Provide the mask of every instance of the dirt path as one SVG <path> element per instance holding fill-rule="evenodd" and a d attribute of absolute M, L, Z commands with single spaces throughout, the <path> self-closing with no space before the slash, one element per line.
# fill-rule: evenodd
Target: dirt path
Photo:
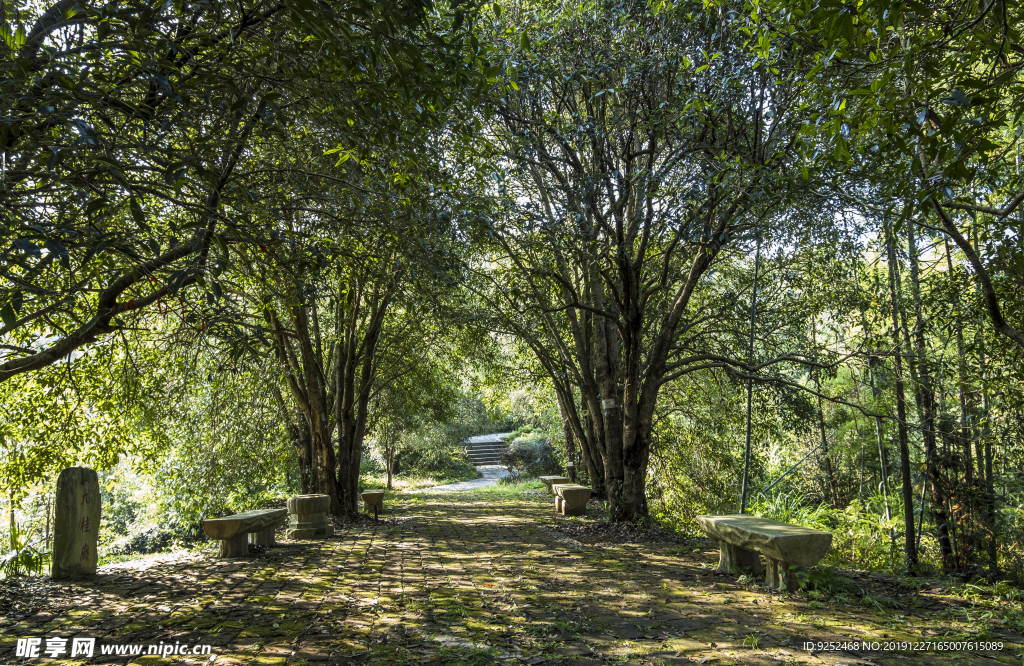
<path fill-rule="evenodd" d="M 483 465 L 475 467 L 482 475 L 482 477 L 474 480 L 432 487 L 418 491 L 410 491 L 413 492 L 420 492 L 428 494 L 439 494 L 451 492 L 459 492 L 477 489 L 496 484 L 498 480 L 508 476 L 509 474 L 506 468 L 500 465 Z"/>
<path fill-rule="evenodd" d="M 213 645 L 211 656 L 169 658 L 177 663 L 252 666 L 331 664 L 676 664 L 1021 664 L 1021 638 L 984 607 L 919 592 L 886 601 L 870 580 L 859 581 L 878 608 L 854 599 L 830 602 L 774 593 L 712 572 L 718 557 L 708 543 L 582 545 L 559 530 L 575 526 L 580 539 L 589 529 L 587 520 L 555 518 L 549 497 L 539 490 L 508 499 L 470 492 L 388 496 L 385 520 L 357 525 L 325 541 L 297 542 L 272 550 L 268 558 L 218 562 L 208 553 L 105 568 L 103 574 L 88 582 L 51 584 L 38 578 L 16 589 L 4 582 L 0 588 L 0 664 L 40 663 L 14 656 L 18 637 L 94 637 L 99 647 L 118 644 Z M 888 641 L 942 641 L 958 634 L 982 640 L 977 624 L 965 624 L 959 617 L 987 612 L 992 639 L 1004 641 L 1002 652 L 882 650 Z M 804 641 L 867 641 L 878 641 L 880 650 L 805 651 Z M 77 658 L 68 662 L 64 663 L 165 664 L 157 656 Z"/>

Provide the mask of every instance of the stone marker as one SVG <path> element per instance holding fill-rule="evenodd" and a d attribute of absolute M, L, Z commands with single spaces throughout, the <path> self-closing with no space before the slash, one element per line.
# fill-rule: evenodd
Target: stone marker
<path fill-rule="evenodd" d="M 328 519 L 330 504 L 329 496 L 320 494 L 293 496 L 286 501 L 289 514 L 289 525 L 286 535 L 288 539 L 304 539 L 333 536 L 334 530 Z"/>
<path fill-rule="evenodd" d="M 553 486 L 555 484 L 567 484 L 572 483 L 568 477 L 558 476 L 540 476 L 539 479 L 546 485 L 549 492 L 553 494 L 554 493 Z"/>
<path fill-rule="evenodd" d="M 557 512 L 565 516 L 577 516 L 586 514 L 586 505 L 590 498 L 592 492 L 590 488 L 575 484 L 552 484 L 552 490 L 556 495 L 555 504 Z"/>
<path fill-rule="evenodd" d="M 286 520 L 288 513 L 286 509 L 251 510 L 250 511 L 219 518 L 207 519 L 203 521 L 203 529 L 208 536 L 220 541 L 219 558 L 234 558 L 245 557 L 249 554 L 247 545 L 251 543 L 269 548 L 275 545 L 274 530 Z"/>
<path fill-rule="evenodd" d="M 698 516 L 697 520 L 703 530 L 720 544 L 720 561 L 718 571 L 725 573 L 744 571 L 756 575 L 762 572 L 758 553 L 765 555 L 767 561 L 766 586 L 793 591 L 797 589 L 798 583 L 794 574 L 802 567 L 814 565 L 826 555 L 831 547 L 832 535 L 822 531 L 754 516 L 737 514 L 721 516 Z"/>
<path fill-rule="evenodd" d="M 54 521 L 54 531 L 51 576 L 53 580 L 92 575 L 97 572 L 98 556 L 97 552 L 99 527 L 101 512 L 98 479 L 95 471 L 84 467 L 71 467 L 62 471 L 57 479 Z"/>
<path fill-rule="evenodd" d="M 363 509 L 368 512 L 373 512 L 375 507 L 378 513 L 383 513 L 383 503 L 384 491 L 367 491 L 361 494 L 363 501 Z"/>

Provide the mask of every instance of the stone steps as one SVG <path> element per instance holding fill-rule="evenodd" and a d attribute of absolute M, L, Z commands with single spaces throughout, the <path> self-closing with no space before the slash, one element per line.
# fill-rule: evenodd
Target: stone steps
<path fill-rule="evenodd" d="M 496 465 L 501 463 L 500 457 L 505 448 L 505 444 L 498 444 L 489 443 L 485 444 L 467 444 L 465 448 L 471 462 L 474 466 L 487 465 Z"/>

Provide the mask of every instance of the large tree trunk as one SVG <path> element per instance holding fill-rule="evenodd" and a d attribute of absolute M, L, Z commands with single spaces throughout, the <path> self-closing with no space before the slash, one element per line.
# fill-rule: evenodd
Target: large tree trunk
<path fill-rule="evenodd" d="M 292 314 L 296 337 L 299 344 L 304 376 L 306 380 L 308 408 L 312 446 L 316 453 L 315 477 L 319 492 L 329 496 L 331 503 L 331 512 L 336 515 L 341 515 L 342 511 L 335 471 L 337 464 L 331 436 L 332 426 L 329 419 L 327 389 L 323 381 L 322 359 L 317 354 L 310 336 L 309 319 L 306 305 L 300 304 L 292 308 Z"/>
<path fill-rule="evenodd" d="M 347 322 L 347 330 L 338 352 L 342 354 L 336 367 L 334 415 L 338 428 L 338 472 L 337 483 L 341 493 L 341 502 L 344 512 L 351 514 L 358 512 L 359 471 L 367 425 L 369 400 L 376 375 L 376 355 L 385 317 L 391 302 L 390 296 L 381 294 L 378 288 L 364 301 L 360 285 L 349 285 L 345 293 L 340 294 L 339 319 Z M 367 307 L 370 311 L 363 322 L 361 316 Z"/>
<path fill-rule="evenodd" d="M 301 412 L 293 416 L 279 389 L 276 385 L 271 387 L 282 416 L 286 423 L 293 445 L 296 449 L 299 471 L 300 487 L 302 495 L 313 493 L 312 476 L 313 465 L 312 461 L 313 453 L 307 420 Z"/>

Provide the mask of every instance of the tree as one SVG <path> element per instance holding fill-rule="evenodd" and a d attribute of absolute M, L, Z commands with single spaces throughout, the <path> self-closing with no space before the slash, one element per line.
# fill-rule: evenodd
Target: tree
<path fill-rule="evenodd" d="M 761 6 L 763 13 L 777 18 L 758 25 L 758 38 L 773 48 L 800 48 L 804 56 L 800 65 L 816 99 L 808 103 L 808 132 L 822 152 L 846 163 L 866 155 L 868 166 L 855 181 L 871 183 L 873 201 L 901 200 L 905 209 L 921 213 L 911 219 L 924 231 L 944 234 L 960 249 L 978 280 L 986 314 L 995 332 L 1024 347 L 1024 321 L 1020 320 L 1019 288 L 1024 270 L 1014 258 L 1024 230 L 1023 217 L 1011 218 L 1024 201 L 1024 186 L 1018 166 L 1021 111 L 1024 98 L 1024 50 L 1016 27 L 1024 20 L 1024 9 L 1017 3 L 979 1 L 958 5 L 936 2 L 896 4 L 874 0 L 853 7 L 836 2 L 816 3 L 780 0 Z M 973 245 L 965 229 L 975 222 L 975 214 L 982 218 L 981 244 Z"/>
<path fill-rule="evenodd" d="M 27 7 L 15 12 L 16 29 L 5 22 L 0 102 L 7 111 L 0 140 L 3 149 L 0 242 L 5 248 L 0 263 L 0 334 L 9 341 L 0 349 L 0 381 L 48 366 L 113 332 L 137 325 L 139 312 L 178 304 L 186 310 L 184 289 L 196 284 L 188 303 L 220 294 L 219 279 L 230 263 L 229 246 L 248 245 L 251 253 L 268 241 L 247 211 L 262 173 L 261 147 L 330 118 L 332 148 L 359 156 L 378 143 L 396 144 L 412 129 L 441 115 L 476 64 L 462 57 L 464 28 L 452 13 L 427 13 L 420 3 L 384 6 L 363 0 L 331 4 L 289 3 L 81 3 L 59 0 L 41 8 Z M 390 172 L 400 172 L 404 162 L 398 160 Z"/>
<path fill-rule="evenodd" d="M 501 55 L 515 74 L 500 87 L 490 105 L 494 118 L 481 159 L 498 162 L 477 185 L 494 193 L 500 202 L 486 229 L 499 270 L 480 274 L 491 286 L 479 290 L 503 330 L 523 338 L 547 370 L 575 441 L 579 442 L 592 482 L 609 497 L 614 520 L 632 520 L 647 516 L 645 489 L 654 415 L 661 388 L 680 377 L 709 368 L 763 369 L 781 361 L 773 358 L 751 366 L 744 353 L 710 334 L 718 318 L 735 309 L 738 294 L 717 292 L 713 269 L 753 246 L 754 235 L 807 222 L 783 215 L 783 204 L 793 204 L 805 188 L 801 177 L 799 127 L 791 112 L 800 104 L 799 86 L 778 73 L 787 54 L 744 49 L 746 19 L 731 20 L 723 9 L 719 25 L 706 24 L 699 9 L 684 2 L 658 9 L 634 2 L 607 2 L 594 13 L 580 5 L 523 5 L 504 12 L 506 25 L 528 23 L 532 30 L 513 41 L 499 31 Z"/>

